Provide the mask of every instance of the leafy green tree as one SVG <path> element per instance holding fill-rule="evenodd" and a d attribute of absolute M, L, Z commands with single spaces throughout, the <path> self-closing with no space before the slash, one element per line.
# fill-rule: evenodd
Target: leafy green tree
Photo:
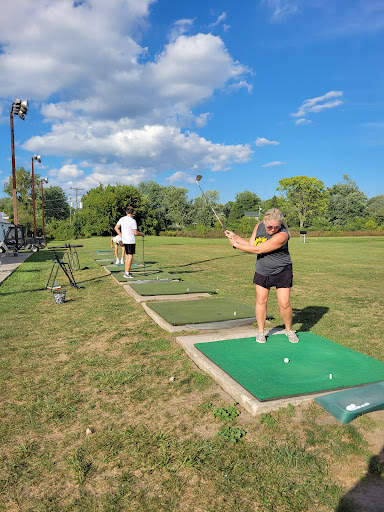
<path fill-rule="evenodd" d="M 295 176 L 297 177 L 284 178 L 279 181 L 280 186 L 276 189 L 282 191 L 290 209 L 294 212 L 299 220 L 300 227 L 304 227 L 305 223 L 314 215 L 320 215 L 326 211 L 328 203 L 328 194 L 322 181 L 315 178 L 311 178 L 306 176 Z"/>
<path fill-rule="evenodd" d="M 163 206 L 165 209 L 165 217 L 166 227 L 170 227 L 172 225 L 183 227 L 189 223 L 191 210 L 191 204 L 187 197 L 188 190 L 181 187 L 170 186 L 164 187 Z"/>
<path fill-rule="evenodd" d="M 381 195 L 375 196 L 369 199 L 366 206 L 366 211 L 370 217 L 372 217 L 379 224 L 384 224 L 384 196 L 382 193 Z"/>
<path fill-rule="evenodd" d="M 162 186 L 151 180 L 145 182 L 141 182 L 138 187 L 139 192 L 144 196 L 147 202 L 148 208 L 151 213 L 153 217 L 153 221 L 151 223 L 154 229 L 157 234 L 166 227 L 166 215 L 167 209 L 165 205 L 165 191 L 166 187 Z"/>
<path fill-rule="evenodd" d="M 45 218 L 48 222 L 53 219 L 60 220 L 69 218 L 70 214 L 70 209 L 66 197 L 64 190 L 58 186 L 52 186 L 44 189 L 44 212 Z"/>
<path fill-rule="evenodd" d="M 222 212 L 223 210 L 223 214 L 228 220 L 231 211 L 233 207 L 234 203 L 233 201 L 228 201 L 223 207 Z"/>
<path fill-rule="evenodd" d="M 117 184 L 116 186 L 109 185 L 105 186 L 101 184 L 99 186 L 89 191 L 86 196 L 83 196 L 83 209 L 81 213 L 82 217 L 86 221 L 81 224 L 79 228 L 84 230 L 91 235 L 110 235 L 115 234 L 114 227 L 119 219 L 126 214 L 126 206 L 132 206 L 135 210 L 135 219 L 142 230 L 143 219 L 144 220 L 148 212 L 147 204 L 145 199 L 134 186 Z"/>
<path fill-rule="evenodd" d="M 0 210 L 10 217 L 13 217 L 13 202 L 12 198 L 8 197 L 2 197 L 4 198 L 0 198 Z"/>
<path fill-rule="evenodd" d="M 32 179 L 31 172 L 22 167 L 16 168 L 16 190 L 17 204 L 18 224 L 26 227 L 28 231 L 33 230 L 34 221 L 33 220 Z M 13 197 L 13 180 L 11 175 L 4 185 L 4 191 L 8 196 Z M 39 192 L 40 175 L 35 173 L 34 173 L 35 184 L 36 209 L 39 202 Z M 8 213 L 13 221 L 13 206 L 12 211 Z"/>
<path fill-rule="evenodd" d="M 219 217 L 222 209 L 221 205 L 219 203 L 219 192 L 216 190 L 207 190 L 205 192 L 206 200 L 202 195 L 195 198 L 193 202 L 193 222 L 206 227 L 210 227 L 214 226 L 217 221 L 216 217 L 213 212 L 207 201 L 207 199 L 215 210 Z"/>
<path fill-rule="evenodd" d="M 339 182 L 328 189 L 329 193 L 329 206 L 328 211 L 329 217 L 333 225 L 345 226 L 354 219 L 357 218 L 365 217 L 366 212 L 367 196 L 361 191 L 357 185 L 346 173 L 343 177 L 344 182 Z"/>
<path fill-rule="evenodd" d="M 259 207 L 261 206 L 261 200 L 256 193 L 246 190 L 246 191 L 235 194 L 235 200 L 231 209 L 229 216 L 229 220 L 232 221 L 237 220 L 244 216 L 245 211 L 259 211 Z"/>

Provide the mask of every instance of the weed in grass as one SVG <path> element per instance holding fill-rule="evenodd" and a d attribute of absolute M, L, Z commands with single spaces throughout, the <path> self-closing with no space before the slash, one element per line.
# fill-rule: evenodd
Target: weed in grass
<path fill-rule="evenodd" d="M 236 403 L 233 404 L 235 405 L 226 407 L 214 408 L 213 411 L 213 416 L 225 422 L 233 421 L 237 417 L 240 415 L 240 410 L 236 407 Z"/>
<path fill-rule="evenodd" d="M 234 444 L 236 443 L 246 435 L 246 431 L 240 428 L 236 427 L 230 427 L 226 425 L 223 425 L 219 430 L 218 435 L 224 439 L 229 441 Z"/>
<path fill-rule="evenodd" d="M 278 420 L 269 413 L 264 413 L 266 414 L 262 414 L 260 419 L 259 422 L 261 424 L 265 424 L 266 426 L 271 428 L 276 426 Z"/>
<path fill-rule="evenodd" d="M 78 447 L 68 459 L 68 462 L 75 474 L 76 481 L 81 485 L 84 483 L 92 468 L 92 463 L 90 459 L 88 451 L 83 447 Z"/>

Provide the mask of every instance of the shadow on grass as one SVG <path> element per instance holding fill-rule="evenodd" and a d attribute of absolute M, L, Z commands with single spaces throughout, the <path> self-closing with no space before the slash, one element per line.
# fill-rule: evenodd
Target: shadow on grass
<path fill-rule="evenodd" d="M 302 323 L 301 328 L 296 330 L 303 331 L 310 331 L 313 326 L 317 324 L 320 320 L 329 310 L 329 308 L 324 306 L 309 306 L 302 309 L 297 309 L 293 308 L 293 315 L 292 324 Z"/>
<path fill-rule="evenodd" d="M 100 276 L 86 280 L 76 281 L 76 283 L 79 287 L 80 288 L 76 288 L 76 286 L 71 285 L 69 281 L 67 280 L 66 284 L 61 285 L 62 287 L 66 286 L 69 289 L 81 289 L 85 288 L 82 283 L 96 282 L 100 281 L 102 279 L 109 277 L 110 274 L 106 274 L 101 276 Z M 31 289 L 31 288 L 20 290 L 2 293 L 0 287 L 0 296 L 9 296 L 17 294 L 21 294 L 25 293 L 36 292 L 47 290 L 51 292 L 52 291 L 45 287 L 41 287 L 43 288 L 37 288 Z"/>
<path fill-rule="evenodd" d="M 369 461 L 366 474 L 351 490 L 342 497 L 335 512 L 349 512 L 355 510 L 361 510 L 365 512 L 379 512 L 384 510 L 384 445 L 379 454 L 372 457 Z"/>
<path fill-rule="evenodd" d="M 192 262 L 182 265 L 178 265 L 178 267 L 185 267 L 194 265 L 222 259 L 236 258 L 242 256 L 241 252 L 240 254 L 236 254 L 232 256 L 225 256 L 196 261 Z M 173 267 L 163 267 L 164 269 L 169 268 L 175 268 Z"/>

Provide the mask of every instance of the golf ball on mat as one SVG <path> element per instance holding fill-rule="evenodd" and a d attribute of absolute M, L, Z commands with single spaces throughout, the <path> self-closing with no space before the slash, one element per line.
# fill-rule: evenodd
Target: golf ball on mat
<path fill-rule="evenodd" d="M 289 358 L 284 358 L 284 362 L 287 363 L 290 361 Z"/>
<path fill-rule="evenodd" d="M 236 316 L 236 311 L 234 311 L 234 316 Z"/>

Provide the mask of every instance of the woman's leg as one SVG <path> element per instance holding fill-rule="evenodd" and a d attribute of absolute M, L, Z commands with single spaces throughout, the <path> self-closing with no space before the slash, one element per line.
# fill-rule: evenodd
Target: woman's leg
<path fill-rule="evenodd" d="M 292 331 L 292 308 L 290 304 L 290 296 L 291 288 L 277 288 L 276 293 L 277 291 L 277 298 L 280 310 L 280 314 L 283 320 L 285 327 L 286 331 Z"/>
<path fill-rule="evenodd" d="M 259 332 L 264 332 L 264 329 L 267 316 L 267 304 L 269 293 L 269 289 L 263 287 L 259 285 L 256 285 L 256 296 L 257 294 L 256 301 L 255 314 Z"/>

